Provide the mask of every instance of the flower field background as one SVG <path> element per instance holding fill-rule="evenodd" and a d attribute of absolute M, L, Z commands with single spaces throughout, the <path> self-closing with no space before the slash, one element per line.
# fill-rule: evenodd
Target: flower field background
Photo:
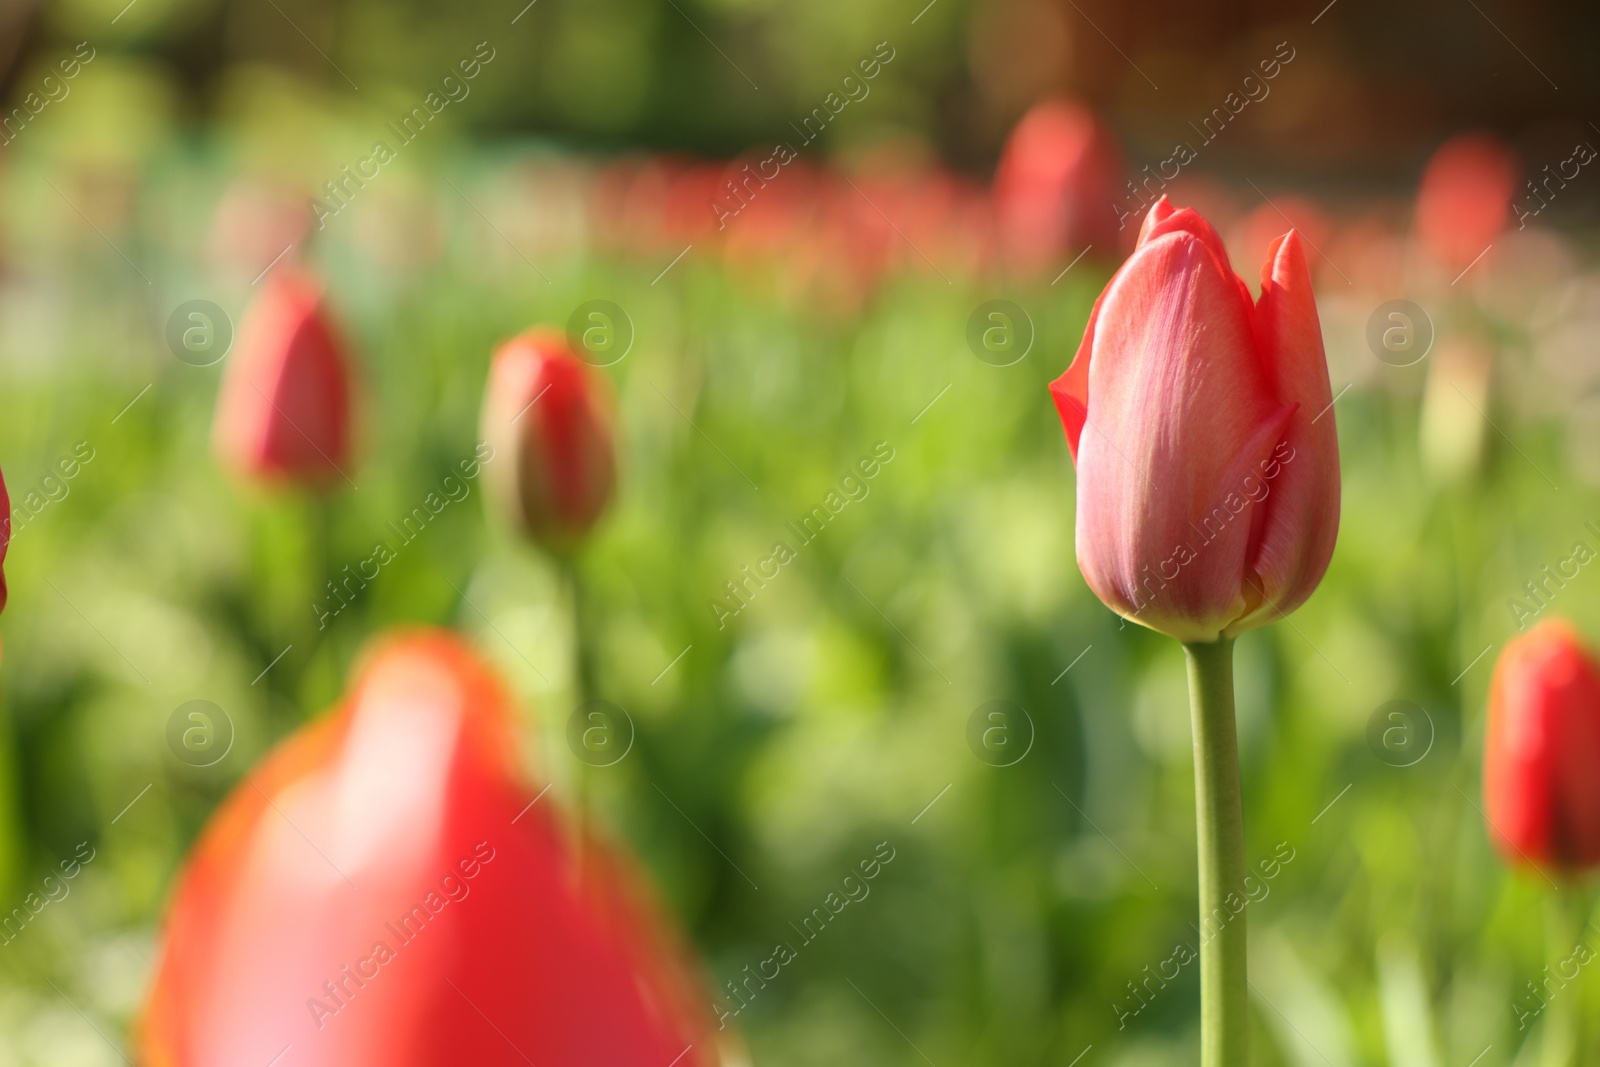
<path fill-rule="evenodd" d="M 684 118 L 671 153 L 645 139 L 616 98 L 563 120 L 593 135 L 530 136 L 492 79 L 524 58 L 465 30 L 404 68 L 445 72 L 476 55 L 475 87 L 406 144 L 386 131 L 433 83 L 384 90 L 255 70 L 234 79 L 208 124 L 184 116 L 176 87 L 106 45 L 10 145 L 0 168 L 0 447 L 14 508 L 0 674 L 0 910 L 48 899 L 0 948 L 0 1064 L 115 1064 L 150 977 L 161 912 L 183 854 L 221 797 L 279 738 L 335 703 L 372 635 L 405 623 L 457 629 L 514 684 L 528 781 L 584 808 L 637 855 L 702 958 L 713 1011 L 740 1031 L 756 1064 L 1164 1064 L 1191 1060 L 1198 1041 L 1193 780 L 1182 659 L 1169 643 L 1105 610 L 1073 564 L 1073 468 L 1048 396 L 1133 231 L 1008 259 L 991 208 L 992 158 L 948 164 L 915 133 L 857 125 L 850 151 L 804 150 L 743 203 L 718 187 L 773 154 L 756 120 Z M 1508 872 L 1491 847 L 1480 808 L 1485 696 L 1495 651 L 1534 618 L 1558 613 L 1600 633 L 1599 295 L 1586 170 L 1525 229 L 1509 215 L 1481 260 L 1455 262 L 1418 236 L 1417 175 L 1450 126 L 1380 181 L 1198 162 L 1167 195 L 1208 207 L 1247 278 L 1273 235 L 1293 225 L 1309 237 L 1342 451 L 1343 521 L 1328 578 L 1292 620 L 1242 637 L 1237 648 L 1256 1064 L 1531 1064 L 1546 1003 L 1545 889 L 1538 874 Z M 619 496 L 577 563 L 592 622 L 598 696 L 623 711 L 614 763 L 583 749 L 567 585 L 487 515 L 472 459 L 491 350 L 534 323 L 581 333 L 597 321 L 610 331 L 593 359 L 617 394 Z M 327 502 L 242 488 L 215 465 L 209 435 L 223 361 L 202 366 L 181 343 L 189 301 L 215 305 L 203 328 L 232 332 L 265 273 L 292 262 L 317 270 L 360 369 L 356 459 Z M 214 703 L 224 754 L 198 767 L 176 711 L 195 699 Z M 911 91 L 890 74 L 934 63 L 903 44 L 860 111 Z M 841 75 L 890 36 L 864 31 L 837 52 Z M 1022 345 L 985 347 L 994 300 Z M 377 171 L 332 199 L 322 188 L 367 159 Z M 1573 155 L 1562 152 L 1520 162 L 1529 178 Z M 377 578 L 341 584 L 380 557 Z"/>

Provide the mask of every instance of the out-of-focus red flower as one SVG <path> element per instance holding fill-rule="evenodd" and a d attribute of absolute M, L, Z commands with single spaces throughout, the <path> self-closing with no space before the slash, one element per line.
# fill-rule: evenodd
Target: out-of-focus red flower
<path fill-rule="evenodd" d="M 1491 683 L 1484 760 L 1484 798 L 1490 834 L 1509 863 L 1570 871 L 1600 864 L 1600 714 L 1600 667 L 1578 633 L 1566 621 L 1546 620 L 1508 643 L 1500 654 Z"/>
<path fill-rule="evenodd" d="M 262 282 L 264 287 L 244 317 L 228 361 L 217 404 L 213 440 L 221 460 L 245 474 L 269 482 L 283 481 L 319 487 L 341 480 L 351 459 L 353 374 L 342 337 L 329 319 L 318 284 L 282 267 Z"/>
<path fill-rule="evenodd" d="M 1415 233 L 1426 248 L 1450 270 L 1463 270 L 1484 251 L 1505 228 L 1520 169 L 1516 156 L 1500 139 L 1488 133 L 1467 133 L 1449 140 L 1434 153 L 1423 173 L 1417 197 L 1415 220 Z"/>
<path fill-rule="evenodd" d="M 488 499 L 518 532 L 557 552 L 571 549 L 592 528 L 612 497 L 616 479 L 614 445 L 608 399 L 590 369 L 572 352 L 565 337 L 551 328 L 534 328 L 502 344 L 493 355 L 482 415 L 482 437 L 495 451 L 484 473 Z"/>
<path fill-rule="evenodd" d="M 195 845 L 170 905 L 155 982 L 136 1031 L 139 1060 L 147 1067 L 226 1067 L 282 1061 L 306 1067 L 397 1067 L 646 1064 L 706 1067 L 719 1061 L 707 1003 L 678 945 L 649 906 L 642 882 L 595 840 L 578 841 L 551 799 L 524 787 L 515 766 L 511 700 L 492 670 L 450 634 L 424 631 L 390 639 L 368 659 L 343 707 L 284 741 L 223 803 Z"/>
<path fill-rule="evenodd" d="M 1038 271 L 1093 244 L 1108 252 L 1115 248 L 1118 223 L 1112 206 L 1123 198 L 1117 187 L 1123 168 L 1121 154 L 1113 135 L 1087 106 L 1067 100 L 1049 100 L 1035 105 L 1022 118 L 1007 139 L 996 173 L 993 195 L 1001 240 L 1009 261 L 1021 270 Z"/>
<path fill-rule="evenodd" d="M 1189 208 L 1174 210 L 1163 197 L 1147 215 L 1136 252 L 1118 271 L 1095 305 L 1074 363 L 1051 387 L 1077 468 L 1077 561 L 1092 591 L 1117 613 L 1183 641 L 1210 641 L 1266 624 L 1303 603 L 1318 585 L 1334 551 L 1339 515 L 1339 464 L 1328 373 L 1311 282 L 1297 233 L 1290 231 L 1275 242 L 1262 269 L 1262 297 L 1253 303 L 1213 227 Z"/>

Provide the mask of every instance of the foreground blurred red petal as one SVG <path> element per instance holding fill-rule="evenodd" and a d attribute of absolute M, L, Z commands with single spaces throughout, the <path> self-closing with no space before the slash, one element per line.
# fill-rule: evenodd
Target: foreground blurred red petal
<path fill-rule="evenodd" d="M 449 634 L 422 632 L 392 639 L 368 660 L 344 706 L 282 743 L 224 802 L 194 848 L 171 904 L 157 976 L 136 1036 L 145 1067 L 230 1067 L 241 1064 L 395 1067 L 654 1064 L 699 1067 L 719 1062 L 707 1002 L 671 939 L 647 905 L 641 884 L 597 841 L 579 845 L 549 798 L 522 786 L 514 766 L 509 697 L 491 670 Z"/>

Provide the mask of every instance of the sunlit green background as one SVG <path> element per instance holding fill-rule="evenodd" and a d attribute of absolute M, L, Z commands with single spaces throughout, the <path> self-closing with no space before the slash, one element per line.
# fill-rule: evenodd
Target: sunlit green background
<path fill-rule="evenodd" d="M 1118 620 L 1089 594 L 1073 562 L 1073 468 L 1044 386 L 1068 363 L 1115 257 L 1025 280 L 910 254 L 875 287 L 786 286 L 783 255 L 730 270 L 714 244 L 650 241 L 601 242 L 588 193 L 618 153 L 761 151 L 881 39 L 899 48 L 894 65 L 808 162 L 855 160 L 883 148 L 984 181 L 1009 123 L 1037 93 L 1083 83 L 1118 120 L 1134 160 L 1159 159 L 1177 121 L 1148 119 L 1143 85 L 1069 10 L 1049 5 L 883 5 L 544 1 L 474 6 L 211 4 L 182 0 L 74 0 L 30 13 L 7 83 L 16 100 L 83 39 L 96 58 L 0 155 L 0 460 L 13 501 L 49 499 L 11 543 L 0 677 L 0 912 L 14 907 L 84 841 L 96 858 L 0 955 L 0 1064 L 112 1065 L 148 977 L 161 908 L 182 854 L 218 800 L 276 740 L 335 701 L 364 642 L 389 626 L 423 623 L 459 629 L 510 677 L 522 699 L 529 775 L 590 803 L 642 858 L 703 956 L 712 992 L 758 961 L 883 841 L 895 852 L 880 878 L 736 1018 L 758 1064 L 1150 1065 L 1193 1061 L 1199 984 L 1191 963 L 1136 1016 L 1132 989 L 1195 937 L 1194 810 L 1182 657 L 1176 644 Z M 1249 911 L 1258 1065 L 1529 1063 L 1536 1048 L 1514 1013 L 1545 962 L 1544 881 L 1507 872 L 1489 848 L 1478 807 L 1483 700 L 1495 653 L 1516 630 L 1507 601 L 1600 521 L 1599 290 L 1591 235 L 1570 224 L 1514 236 L 1460 283 L 1412 267 L 1402 241 L 1417 164 L 1453 127 L 1403 97 L 1386 135 L 1337 93 L 1353 120 L 1325 130 L 1350 152 L 1337 172 L 1313 149 L 1280 160 L 1269 191 L 1324 196 L 1330 234 L 1318 272 L 1343 460 L 1344 513 L 1337 555 L 1319 592 L 1300 612 L 1237 646 L 1248 850 L 1253 863 L 1288 856 Z M 602 373 L 618 393 L 622 490 L 580 564 L 596 612 L 601 695 L 632 715 L 638 741 L 617 766 L 581 770 L 564 740 L 574 702 L 567 594 L 550 564 L 488 523 L 475 484 L 323 632 L 310 605 L 324 591 L 311 500 L 245 488 L 218 471 L 208 441 L 220 367 L 189 367 L 167 350 L 167 316 L 185 300 L 214 300 L 237 323 L 273 251 L 219 222 L 241 188 L 316 189 L 483 40 L 497 56 L 449 109 L 294 256 L 323 276 L 364 376 L 360 459 L 332 498 L 334 563 L 354 563 L 472 450 L 487 360 L 497 341 L 599 298 L 624 308 L 636 334 L 631 352 Z M 710 603 L 882 441 L 894 457 L 835 521 L 724 627 Z M 1287 127 L 1268 119 L 1200 169 L 1244 209 L 1259 204 L 1241 160 L 1283 138 L 1314 146 L 1318 112 L 1285 87 Z M 1376 360 L 1364 337 L 1371 311 L 1397 297 L 1417 301 L 1438 328 L 1432 355 L 1403 369 Z M 238 731 L 227 758 L 205 770 L 183 766 L 166 746 L 168 716 L 193 698 L 220 704 Z M 997 368 L 967 348 L 967 318 L 990 298 L 1025 308 L 1037 337 L 1020 362 Z M 968 747 L 969 719 L 994 699 L 1024 708 L 1036 736 L 1018 763 L 997 768 Z M 1369 722 L 1392 699 L 1414 702 L 1425 753 L 1412 766 L 1369 745 Z M 1228 66 L 1156 44 L 1133 55 L 1172 87 L 1233 81 Z M 1551 606 L 1600 636 L 1600 578 L 1584 570 Z M 1531 71 L 1481 44 L 1515 102 L 1545 91 Z M 1305 78 L 1327 89 L 1357 75 L 1307 42 Z M 993 25 L 1051 52 L 1037 70 L 992 40 Z M 1355 32 L 1308 9 L 1283 33 Z M 1279 26 L 1228 35 L 1247 62 Z M 1066 44 L 1023 32 L 1032 16 L 1071 30 Z M 74 451 L 91 457 L 69 481 L 44 481 Z M 1595 195 L 1578 186 L 1563 209 L 1581 223 Z M 1342 241 L 1375 218 L 1383 238 Z"/>

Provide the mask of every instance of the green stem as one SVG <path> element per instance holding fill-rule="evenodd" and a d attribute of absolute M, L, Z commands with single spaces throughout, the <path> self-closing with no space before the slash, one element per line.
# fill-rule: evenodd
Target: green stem
<path fill-rule="evenodd" d="M 579 706 L 595 698 L 597 688 L 589 607 L 586 591 L 575 560 L 569 556 L 562 558 L 560 565 L 568 589 L 572 618 L 572 635 L 574 650 L 574 692 Z"/>
<path fill-rule="evenodd" d="M 1201 1067 L 1244 1067 L 1248 1062 L 1248 992 L 1245 914 L 1228 909 L 1227 898 L 1242 891 L 1245 873 L 1242 808 L 1234 704 L 1231 637 L 1211 643 L 1186 644 L 1194 745 L 1199 873 L 1201 1013 Z"/>
<path fill-rule="evenodd" d="M 1585 1058 L 1583 1054 L 1584 976 L 1577 950 L 1580 943 L 1586 942 L 1585 927 L 1587 916 L 1583 890 L 1575 878 L 1558 875 L 1560 886 L 1548 895 L 1546 926 L 1548 962 L 1548 974 L 1564 984 L 1550 995 L 1541 1042 L 1541 1062 L 1544 1067 L 1582 1067 Z M 1569 978 L 1575 967 L 1578 973 Z"/>

